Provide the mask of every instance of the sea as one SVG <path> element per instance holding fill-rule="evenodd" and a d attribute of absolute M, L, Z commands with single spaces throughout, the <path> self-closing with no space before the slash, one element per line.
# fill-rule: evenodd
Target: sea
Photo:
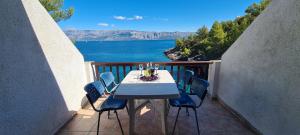
<path fill-rule="evenodd" d="M 171 48 L 175 47 L 175 40 L 137 40 L 133 41 L 78 41 L 74 44 L 83 55 L 85 61 L 106 62 L 167 62 L 172 61 L 164 55 L 164 51 Z M 121 67 L 119 71 L 120 82 L 124 78 L 123 71 Z M 105 70 L 106 71 L 110 71 L 109 67 L 103 68 L 101 65 L 98 70 L 101 71 Z M 112 69 L 112 73 L 116 76 L 117 72 L 115 65 Z M 180 76 L 184 75 L 183 67 L 180 67 Z M 126 67 L 126 73 L 130 72 L 130 67 Z M 177 73 L 178 68 L 173 68 L 174 73 Z M 173 74 L 174 79 L 177 80 L 177 74 Z M 172 67 L 168 66 L 165 68 L 170 71 Z M 134 69 L 138 67 L 133 67 Z M 162 67 L 159 68 L 162 69 Z"/>
<path fill-rule="evenodd" d="M 76 46 L 83 55 L 85 61 L 106 62 L 165 62 L 172 61 L 166 57 L 163 52 L 166 50 L 175 46 L 175 40 L 136 40 L 134 41 L 77 41 L 75 44 Z"/>

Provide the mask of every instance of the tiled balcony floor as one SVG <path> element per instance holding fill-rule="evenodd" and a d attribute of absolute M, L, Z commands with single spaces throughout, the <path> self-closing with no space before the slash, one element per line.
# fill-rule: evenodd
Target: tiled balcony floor
<path fill-rule="evenodd" d="M 201 107 L 197 109 L 199 124 L 201 135 L 254 135 L 254 133 L 250 130 L 241 124 L 238 119 L 226 110 L 216 101 L 212 101 L 207 98 Z M 98 116 L 91 107 L 90 104 L 83 109 L 79 111 L 75 117 L 60 130 L 57 134 L 60 135 L 96 135 L 97 126 L 97 118 Z M 136 122 L 135 133 L 138 135 L 162 135 L 161 128 L 160 113 L 154 109 L 155 105 L 149 104 L 140 111 L 136 113 Z M 185 109 L 182 109 L 178 121 L 175 132 L 176 135 L 196 135 L 197 133 L 194 113 L 190 109 L 190 116 L 186 115 Z M 115 114 L 111 112 L 110 119 L 107 118 L 107 113 L 103 113 L 101 116 L 100 125 L 100 135 L 121 135 L 121 132 L 119 128 Z M 128 135 L 128 127 L 129 129 L 128 121 L 129 117 L 125 108 L 124 110 L 118 111 L 119 115 L 125 134 Z M 168 122 L 169 124 L 168 129 L 170 135 L 173 126 L 177 111 L 177 108 L 173 108 L 171 107 L 168 118 Z M 104 99 L 103 97 L 96 103 L 100 104 Z"/>

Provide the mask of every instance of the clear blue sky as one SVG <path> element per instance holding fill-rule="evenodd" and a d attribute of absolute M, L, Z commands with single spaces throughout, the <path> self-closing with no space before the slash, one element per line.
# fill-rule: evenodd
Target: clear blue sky
<path fill-rule="evenodd" d="M 99 30 L 131 30 L 154 31 L 188 31 L 193 32 L 203 25 L 210 27 L 214 21 L 221 21 L 233 19 L 244 14 L 245 9 L 250 5 L 261 0 L 65 0 L 64 7 L 74 7 L 75 9 L 74 15 L 68 20 L 59 22 L 59 25 L 64 29 L 76 29 Z"/>

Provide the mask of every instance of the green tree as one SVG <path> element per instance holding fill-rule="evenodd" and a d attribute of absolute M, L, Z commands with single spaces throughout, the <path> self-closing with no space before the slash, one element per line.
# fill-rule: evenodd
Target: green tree
<path fill-rule="evenodd" d="M 238 23 L 234 22 L 230 22 L 230 28 L 226 31 L 227 35 L 226 34 L 227 38 L 226 36 L 226 43 L 224 44 L 231 46 L 229 45 L 233 44 L 236 39 L 241 35 L 241 31 L 239 27 Z"/>
<path fill-rule="evenodd" d="M 208 38 L 209 31 L 207 27 L 205 26 L 204 26 L 199 29 L 198 30 L 196 33 L 196 38 L 201 41 L 207 38 Z"/>
<path fill-rule="evenodd" d="M 191 50 L 187 48 L 184 48 L 181 55 L 182 55 L 182 57 L 186 58 L 190 56 L 191 52 Z"/>
<path fill-rule="evenodd" d="M 226 35 L 226 34 L 223 29 L 222 25 L 217 21 L 215 22 L 214 23 L 209 33 L 209 35 L 210 41 L 216 44 L 220 44 L 219 45 L 224 43 Z"/>
<path fill-rule="evenodd" d="M 245 11 L 245 15 L 237 18 L 233 20 L 224 21 L 220 22 L 216 21 L 210 30 L 204 26 L 197 30 L 195 34 L 188 37 L 188 38 L 176 40 L 176 46 L 173 50 L 179 51 L 182 57 L 186 58 L 191 57 L 198 55 L 205 56 L 202 58 L 213 59 L 219 59 L 222 55 L 238 38 L 247 28 L 254 20 L 267 6 L 272 0 L 262 0 L 261 2 L 255 3 L 248 7 Z"/>
<path fill-rule="evenodd" d="M 249 15 L 253 17 L 257 17 L 267 6 L 271 1 L 272 0 L 262 0 L 261 2 L 257 4 L 258 3 L 255 3 L 248 7 L 245 12 Z"/>
<path fill-rule="evenodd" d="M 176 39 L 176 46 L 177 50 L 181 50 L 181 49 L 185 48 L 184 39 L 180 38 L 181 39 Z"/>
<path fill-rule="evenodd" d="M 45 8 L 56 22 L 57 22 L 68 19 L 72 16 L 74 12 L 74 8 L 72 7 L 71 7 L 67 9 L 62 9 L 64 1 L 65 0 L 39 0 L 40 2 Z"/>

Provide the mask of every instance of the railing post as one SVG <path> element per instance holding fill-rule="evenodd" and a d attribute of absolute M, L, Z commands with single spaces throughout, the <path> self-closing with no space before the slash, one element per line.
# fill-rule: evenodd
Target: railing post
<path fill-rule="evenodd" d="M 110 66 L 110 72 L 112 72 L 112 66 L 110 64 L 109 68 Z"/>
<path fill-rule="evenodd" d="M 171 74 L 173 77 L 173 65 L 171 65 Z"/>
<path fill-rule="evenodd" d="M 123 76 L 125 79 L 126 73 L 126 65 L 123 65 Z"/>
<path fill-rule="evenodd" d="M 101 79 L 99 77 L 99 66 L 97 65 L 95 65 L 95 75 L 97 80 Z"/>
<path fill-rule="evenodd" d="M 212 99 L 218 98 L 217 97 L 218 82 L 219 80 L 219 74 L 221 62 L 221 60 L 214 60 L 216 61 L 211 61 L 214 63 L 209 65 L 208 76 L 208 80 L 210 84 L 208 88 L 208 92 L 210 95 Z"/>
<path fill-rule="evenodd" d="M 117 65 L 116 68 L 117 80 L 119 84 L 120 81 L 119 68 L 119 65 Z"/>
<path fill-rule="evenodd" d="M 106 65 L 102 66 L 102 72 L 106 72 L 106 66 L 104 66 Z"/>
<path fill-rule="evenodd" d="M 180 80 L 180 65 L 178 65 L 177 72 L 177 84 Z"/>

